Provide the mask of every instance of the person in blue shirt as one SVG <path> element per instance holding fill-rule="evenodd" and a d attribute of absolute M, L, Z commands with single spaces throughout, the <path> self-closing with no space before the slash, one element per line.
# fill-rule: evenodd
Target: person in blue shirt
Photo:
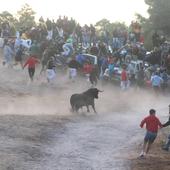
<path fill-rule="evenodd" d="M 160 77 L 158 72 L 156 72 L 151 78 L 151 83 L 154 90 L 156 92 L 160 91 L 161 87 L 162 82 L 163 84 L 163 79 Z"/>
<path fill-rule="evenodd" d="M 76 55 L 76 61 L 80 63 L 82 65 L 83 65 L 86 59 L 85 59 L 84 55 L 80 54 Z"/>
<path fill-rule="evenodd" d="M 168 86 L 168 79 L 169 79 L 168 75 L 166 71 L 166 69 L 164 70 L 162 70 L 160 75 L 163 80 L 163 82 L 161 86 L 163 91 L 165 91 L 165 90 Z"/>
<path fill-rule="evenodd" d="M 109 71 L 109 75 L 111 78 L 114 72 L 114 63 L 112 62 L 113 63 L 109 63 L 108 67 Z"/>

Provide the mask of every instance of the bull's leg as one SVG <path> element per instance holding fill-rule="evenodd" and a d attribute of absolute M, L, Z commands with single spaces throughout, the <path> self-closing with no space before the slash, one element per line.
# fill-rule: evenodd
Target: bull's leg
<path fill-rule="evenodd" d="M 95 105 L 93 104 L 92 103 L 92 107 L 95 113 L 97 113 L 95 109 Z"/>
<path fill-rule="evenodd" d="M 71 111 L 74 112 L 75 110 L 75 108 L 73 104 L 71 104 Z"/>
<path fill-rule="evenodd" d="M 83 107 L 81 107 L 81 111 L 83 114 Z"/>
<path fill-rule="evenodd" d="M 90 106 L 86 105 L 87 109 L 87 112 L 90 112 L 89 107 Z"/>
<path fill-rule="evenodd" d="M 77 112 L 75 113 L 78 113 L 79 108 L 76 104 L 74 107 L 76 109 L 73 109 Z"/>
<path fill-rule="evenodd" d="M 75 112 L 75 106 L 72 107 L 73 112 Z"/>

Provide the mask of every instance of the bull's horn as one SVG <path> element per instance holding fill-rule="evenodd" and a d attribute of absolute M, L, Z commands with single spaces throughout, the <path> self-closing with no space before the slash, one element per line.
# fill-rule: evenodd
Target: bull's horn
<path fill-rule="evenodd" d="M 102 91 L 98 89 L 98 92 L 105 92 L 103 91 Z"/>

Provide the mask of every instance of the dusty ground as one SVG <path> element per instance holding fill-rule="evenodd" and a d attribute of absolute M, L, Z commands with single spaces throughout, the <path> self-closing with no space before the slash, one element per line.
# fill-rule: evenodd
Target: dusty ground
<path fill-rule="evenodd" d="M 150 108 L 155 108 L 159 117 L 162 121 L 166 121 L 169 101 L 169 96 L 164 97 L 160 96 L 157 97 L 147 91 L 135 90 L 130 90 L 129 92 L 123 93 L 111 85 L 102 86 L 100 83 L 97 87 L 105 91 L 99 94 L 99 98 L 96 102 L 97 116 L 93 113 L 85 113 L 74 114 L 70 113 L 69 97 L 72 93 L 85 91 L 89 86 L 88 83 L 81 79 L 76 81 L 76 83 L 70 82 L 65 75 L 58 73 L 56 82 L 52 84 L 47 84 L 44 75 L 40 76 L 37 71 L 34 83 L 30 83 L 27 76 L 27 70 L 22 70 L 18 67 L 10 69 L 0 66 L 0 141 L 0 170 L 91 170 L 136 170 L 149 169 L 152 167 L 150 161 L 154 165 L 158 164 L 161 170 L 166 166 L 165 170 L 168 170 L 168 162 L 169 154 L 159 150 L 159 143 L 155 145 L 151 154 L 146 160 L 138 160 L 137 158 L 140 152 L 142 142 L 145 130 L 139 128 L 139 124 L 142 118 L 147 115 Z M 163 159 L 164 155 L 168 159 Z"/>
<path fill-rule="evenodd" d="M 161 139 L 165 139 L 166 136 L 161 134 L 160 134 L 157 140 L 153 146 L 150 154 L 147 155 L 146 158 L 142 159 L 131 159 L 132 163 L 131 164 L 131 169 L 134 170 L 170 170 L 170 160 L 169 162 L 170 156 L 170 152 L 164 151 L 161 148 L 163 144 L 165 141 Z M 137 150 L 141 151 L 140 150 L 141 146 L 138 146 Z"/>

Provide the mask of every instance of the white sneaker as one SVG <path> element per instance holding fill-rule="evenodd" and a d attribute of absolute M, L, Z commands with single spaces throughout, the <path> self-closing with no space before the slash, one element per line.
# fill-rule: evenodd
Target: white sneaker
<path fill-rule="evenodd" d="M 147 154 L 146 153 L 142 151 L 139 156 L 142 158 L 143 157 Z"/>

